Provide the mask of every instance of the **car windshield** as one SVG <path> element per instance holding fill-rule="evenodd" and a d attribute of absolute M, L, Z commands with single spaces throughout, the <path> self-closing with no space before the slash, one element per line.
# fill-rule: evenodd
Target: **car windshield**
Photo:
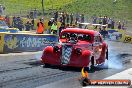
<path fill-rule="evenodd" d="M 87 34 L 86 36 L 86 34 L 82 34 L 70 33 L 63 33 L 61 37 L 61 39 L 68 39 L 73 38 L 77 40 L 86 41 L 90 41 L 91 40 L 91 36 Z"/>

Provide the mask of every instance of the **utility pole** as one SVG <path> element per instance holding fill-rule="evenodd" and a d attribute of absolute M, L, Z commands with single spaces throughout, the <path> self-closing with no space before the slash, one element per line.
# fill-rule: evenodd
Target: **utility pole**
<path fill-rule="evenodd" d="M 118 0 L 113 0 L 112 5 L 113 6 L 112 9 L 112 15 L 114 15 L 115 5 L 117 1 Z"/>
<path fill-rule="evenodd" d="M 42 5 L 43 15 L 44 17 L 44 0 L 42 0 Z"/>

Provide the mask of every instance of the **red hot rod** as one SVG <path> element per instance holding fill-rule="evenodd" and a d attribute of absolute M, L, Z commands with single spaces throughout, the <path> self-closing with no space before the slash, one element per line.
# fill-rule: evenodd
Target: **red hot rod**
<path fill-rule="evenodd" d="M 85 29 L 73 28 L 67 28 L 62 31 L 59 38 L 59 43 L 54 46 L 47 46 L 43 51 L 42 58 L 41 56 L 42 62 L 46 65 L 44 66 L 55 65 L 65 66 L 80 67 L 89 67 L 97 65 L 102 64 L 105 62 L 105 59 L 108 59 L 108 47 L 104 40 L 103 39 L 100 33 L 96 31 L 92 30 Z"/>

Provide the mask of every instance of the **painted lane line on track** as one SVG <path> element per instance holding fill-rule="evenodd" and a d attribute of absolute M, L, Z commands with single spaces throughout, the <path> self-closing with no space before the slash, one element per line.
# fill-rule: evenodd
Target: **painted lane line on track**
<path fill-rule="evenodd" d="M 128 69 L 123 71 L 119 73 L 118 73 L 104 79 L 128 79 L 132 81 L 132 68 L 130 68 Z"/>

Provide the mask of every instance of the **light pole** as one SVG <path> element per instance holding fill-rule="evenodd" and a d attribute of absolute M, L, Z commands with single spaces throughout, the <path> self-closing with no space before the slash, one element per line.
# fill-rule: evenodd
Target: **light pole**
<path fill-rule="evenodd" d="M 44 0 L 42 0 L 42 5 L 43 15 L 44 17 Z"/>

